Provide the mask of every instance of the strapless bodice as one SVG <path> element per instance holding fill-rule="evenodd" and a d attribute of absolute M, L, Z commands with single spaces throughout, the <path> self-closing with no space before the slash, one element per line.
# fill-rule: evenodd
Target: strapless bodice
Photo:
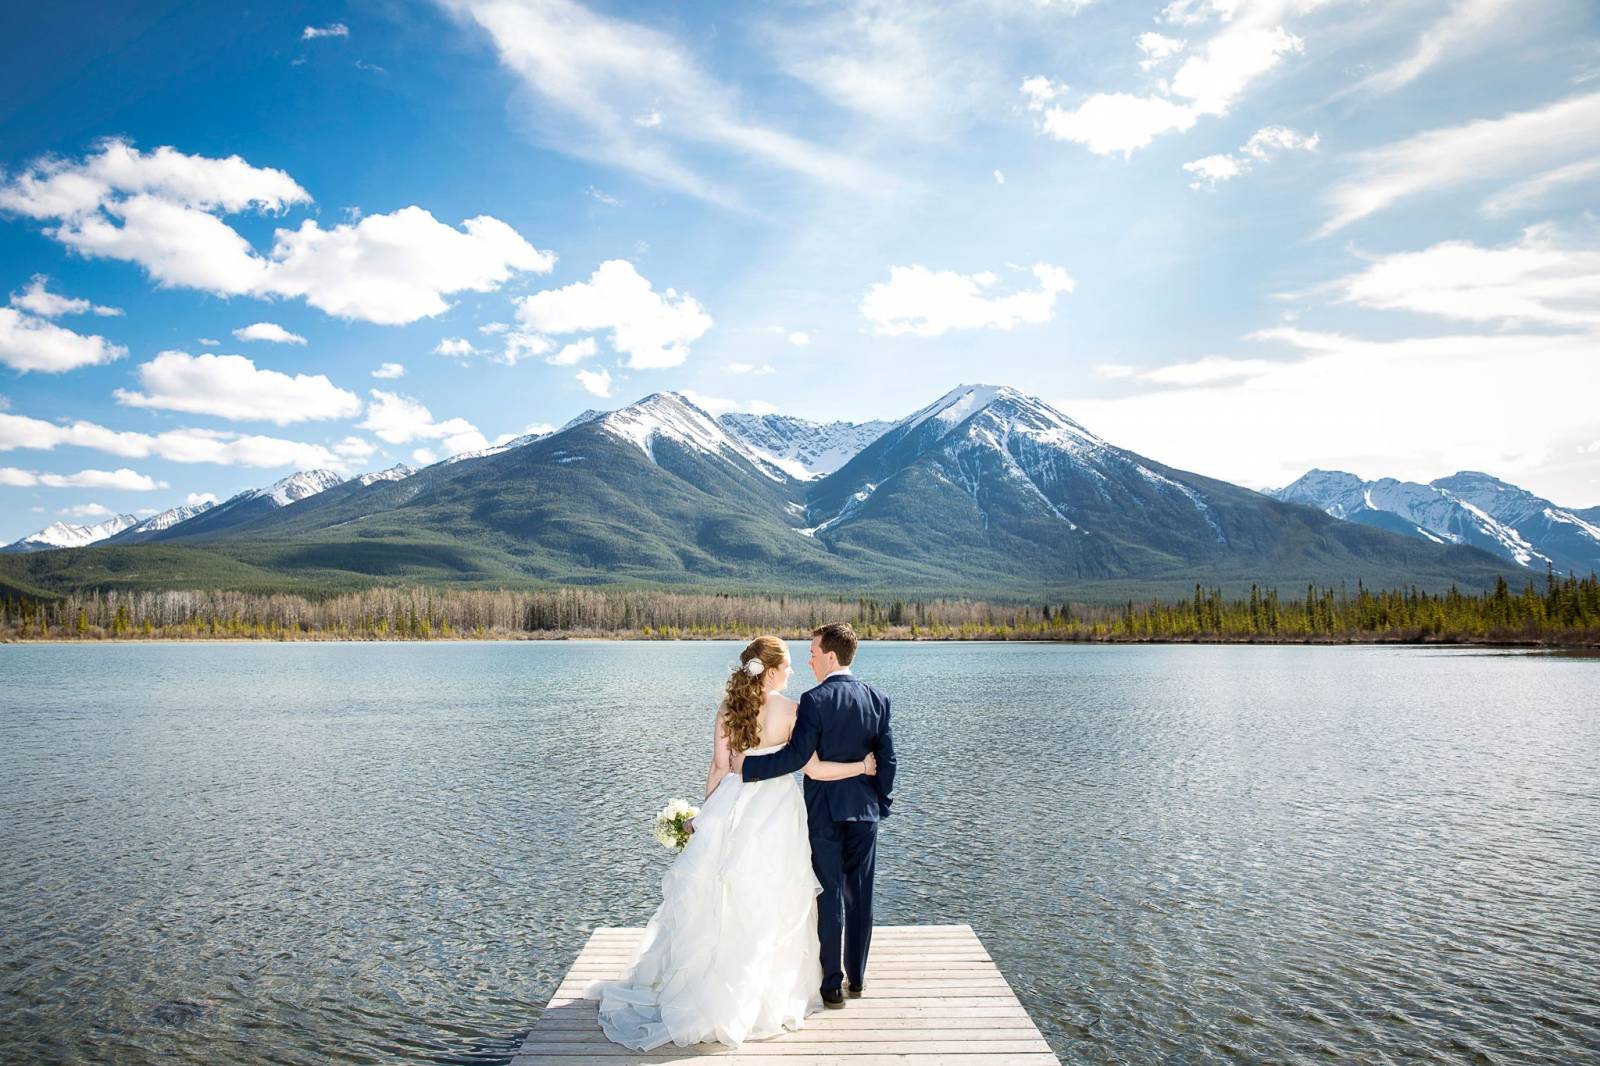
<path fill-rule="evenodd" d="M 771 754 L 781 750 L 786 746 L 785 742 L 773 745 L 746 750 L 744 756 L 755 756 Z"/>

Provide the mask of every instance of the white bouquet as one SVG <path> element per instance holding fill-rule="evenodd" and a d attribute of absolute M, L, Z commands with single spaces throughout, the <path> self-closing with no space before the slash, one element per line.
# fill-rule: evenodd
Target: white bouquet
<path fill-rule="evenodd" d="M 686 845 L 691 834 L 688 823 L 699 814 L 699 808 L 692 806 L 684 799 L 673 799 L 656 814 L 653 831 L 656 840 L 665 847 L 681 852 Z"/>

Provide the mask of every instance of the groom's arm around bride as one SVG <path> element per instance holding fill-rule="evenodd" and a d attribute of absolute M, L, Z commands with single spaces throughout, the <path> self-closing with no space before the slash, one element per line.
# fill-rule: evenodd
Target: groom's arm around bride
<path fill-rule="evenodd" d="M 874 821 L 889 816 L 897 766 L 891 723 L 891 700 L 855 676 L 849 669 L 853 646 L 842 663 L 837 652 L 824 649 L 823 633 L 834 627 L 824 627 L 812 641 L 810 666 L 819 683 L 800 697 L 793 733 L 785 746 L 772 754 L 744 757 L 735 752 L 731 767 L 747 781 L 759 781 L 802 770 L 813 754 L 826 761 L 856 761 L 873 752 L 877 760 L 877 774 L 829 782 L 806 780 L 808 806 L 836 820 Z"/>

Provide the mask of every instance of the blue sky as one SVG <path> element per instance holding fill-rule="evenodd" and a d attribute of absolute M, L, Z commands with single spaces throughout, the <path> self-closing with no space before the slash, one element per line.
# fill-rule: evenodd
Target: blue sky
<path fill-rule="evenodd" d="M 818 420 L 901 417 L 960 382 L 1007 383 L 1044 398 L 1108 439 L 1179 467 L 1257 487 L 1282 484 L 1314 465 L 1425 481 L 1464 468 L 1485 469 L 1574 507 L 1600 504 L 1600 228 L 1600 10 L 1583 0 L 1447 0 L 1443 2 L 975 0 L 969 3 L 583 4 L 553 0 L 449 0 L 443 3 L 279 4 L 244 13 L 174 4 L 44 5 L 0 18 L 0 541 L 59 519 L 158 509 L 209 493 L 221 498 L 315 464 L 351 473 L 445 456 L 665 389 L 687 390 L 712 410 L 776 410 Z"/>

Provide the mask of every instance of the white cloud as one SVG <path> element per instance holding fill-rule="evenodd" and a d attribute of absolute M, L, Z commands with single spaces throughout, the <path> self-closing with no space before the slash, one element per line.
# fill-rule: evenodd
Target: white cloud
<path fill-rule="evenodd" d="M 597 350 L 597 345 L 593 337 L 588 337 L 578 341 L 565 345 L 558 352 L 547 359 L 548 364 L 560 366 L 571 366 L 595 355 Z"/>
<path fill-rule="evenodd" d="M 1136 44 L 1145 58 L 1140 62 L 1141 69 L 1149 71 L 1183 50 L 1188 42 L 1184 40 L 1170 37 L 1154 32 L 1145 32 L 1136 39 Z"/>
<path fill-rule="evenodd" d="M 593 371 L 581 370 L 577 372 L 576 378 L 582 387 L 591 394 L 598 397 L 605 398 L 612 396 L 613 383 L 609 370 L 601 368 Z"/>
<path fill-rule="evenodd" d="M 812 337 L 810 333 L 798 330 L 789 332 L 787 336 L 789 343 L 795 346 L 803 347 L 807 346 L 811 343 Z"/>
<path fill-rule="evenodd" d="M 277 371 L 258 369 L 247 356 L 203 353 L 195 357 L 180 351 L 164 351 L 137 369 L 144 392 L 115 389 L 117 402 L 130 406 L 209 414 L 236 421 L 262 420 L 284 425 L 301 421 L 352 417 L 361 411 L 361 402 L 355 394 L 334 386 L 325 375 L 285 374 Z"/>
<path fill-rule="evenodd" d="M 1208 356 L 1187 363 L 1171 364 L 1143 370 L 1125 365 L 1101 365 L 1094 368 L 1097 375 L 1104 378 L 1119 380 L 1134 380 L 1151 384 L 1174 387 L 1189 387 L 1215 384 L 1255 377 L 1273 370 L 1278 365 L 1270 360 L 1237 358 L 1221 356 Z"/>
<path fill-rule="evenodd" d="M 1516 0 L 1457 0 L 1451 8 L 1423 31 L 1413 51 L 1401 61 L 1368 77 L 1361 87 L 1377 92 L 1392 91 L 1410 83 L 1451 54 L 1458 55 L 1472 46 L 1491 43 L 1489 31 L 1498 29 L 1503 17 L 1517 9 Z"/>
<path fill-rule="evenodd" d="M 1004 174 L 1000 169 L 996 169 L 991 173 L 996 184 L 1003 185 L 1007 182 Z"/>
<path fill-rule="evenodd" d="M 167 483 L 126 468 L 111 471 L 87 469 L 71 474 L 38 473 L 10 467 L 0 468 L 0 484 L 20 487 L 39 486 L 58 488 L 98 488 L 128 491 L 152 491 L 169 487 Z"/>
<path fill-rule="evenodd" d="M 501 322 L 490 322 L 479 327 L 479 333 L 486 335 L 499 335 L 507 333 L 510 329 L 509 324 Z"/>
<path fill-rule="evenodd" d="M 463 357 L 473 355 L 478 351 L 470 342 L 463 338 L 442 338 L 432 350 L 433 354 L 450 357 Z"/>
<path fill-rule="evenodd" d="M 304 337 L 289 331 L 279 325 L 269 322 L 257 322 L 250 325 L 232 330 L 234 338 L 245 341 L 259 341 L 303 345 L 307 343 Z"/>
<path fill-rule="evenodd" d="M 694 297 L 669 288 L 658 294 L 627 260 L 607 260 L 596 269 L 589 280 L 527 296 L 517 302 L 517 318 L 522 331 L 537 336 L 609 330 L 610 346 L 627 357 L 627 367 L 637 369 L 673 367 L 682 364 L 689 354 L 688 344 L 703 335 L 714 322 Z"/>
<path fill-rule="evenodd" d="M 1168 132 L 1183 132 L 1193 127 L 1198 118 L 1194 109 L 1157 96 L 1137 96 L 1125 93 L 1100 93 L 1090 97 L 1073 110 L 1053 106 L 1045 111 L 1041 127 L 1043 132 L 1054 139 L 1079 143 L 1095 154 L 1108 155 L 1118 152 L 1130 157 L 1134 150 L 1147 146 L 1155 137 Z"/>
<path fill-rule="evenodd" d="M 492 444 L 501 445 L 522 436 L 544 436 L 554 432 L 555 426 L 549 423 L 529 423 L 519 432 L 502 434 L 496 437 Z"/>
<path fill-rule="evenodd" d="M 46 234 L 87 256 L 124 260 L 141 265 L 158 283 L 226 295 L 297 296 L 331 315 L 386 324 L 404 324 L 448 310 L 446 297 L 462 291 L 493 291 L 516 271 L 549 272 L 556 257 L 533 247 L 505 223 L 485 215 L 467 220 L 456 230 L 416 205 L 324 229 L 316 220 L 306 220 L 296 229 L 277 229 L 270 254 L 263 256 L 217 215 L 250 210 L 281 211 L 311 199 L 284 171 L 252 166 L 236 156 L 220 159 L 186 155 L 166 146 L 144 154 L 123 141 L 108 141 L 80 163 L 45 158 L 0 184 L 0 207 L 47 222 Z"/>
<path fill-rule="evenodd" d="M 505 334 L 505 338 L 501 354 L 498 360 L 506 365 L 514 365 L 524 357 L 545 355 L 555 347 L 553 342 L 539 334 L 524 330 L 511 330 Z"/>
<path fill-rule="evenodd" d="M 184 506 L 198 506 L 204 503 L 210 503 L 214 505 L 220 501 L 214 493 L 195 493 L 191 492 L 185 497 Z"/>
<path fill-rule="evenodd" d="M 891 267 L 889 281 L 874 284 L 861 301 L 860 310 L 880 335 L 910 334 L 925 337 L 937 336 L 953 329 L 995 328 L 1010 329 L 1018 325 L 1047 322 L 1052 318 L 1057 295 L 1073 291 L 1074 281 L 1061 267 L 1040 263 L 1031 268 L 1039 287 L 1003 295 L 987 295 L 999 279 L 991 273 L 964 275 L 949 271 L 934 271 L 920 265 Z"/>
<path fill-rule="evenodd" d="M 1492 180 L 1593 155 L 1600 146 L 1600 92 L 1569 97 L 1537 109 L 1432 130 L 1355 155 L 1355 174 L 1333 186 L 1328 197 L 1333 214 L 1317 233 L 1322 237 L 1416 195 L 1438 192 L 1467 183 Z"/>
<path fill-rule="evenodd" d="M 488 33 L 503 65 L 519 77 L 532 96 L 539 133 L 563 151 L 624 168 L 661 184 L 713 202 L 737 203 L 733 190 L 694 171 L 677 157 L 679 147 L 718 148 L 736 159 L 751 159 L 826 183 L 870 191 L 882 190 L 886 180 L 861 164 L 824 147 L 747 119 L 739 110 L 739 94 L 704 72 L 691 52 L 666 33 L 565 0 L 510 3 L 499 0 L 439 0 L 443 6 L 472 21 Z"/>
<path fill-rule="evenodd" d="M 1184 164 L 1182 169 L 1197 176 L 1189 187 L 1197 189 L 1212 188 L 1219 183 L 1249 172 L 1255 163 L 1269 161 L 1281 152 L 1294 150 L 1311 152 L 1316 150 L 1320 140 L 1317 134 L 1306 136 L 1286 127 L 1270 126 L 1257 130 L 1240 149 L 1238 156 L 1224 155 L 1213 155 Z"/>
<path fill-rule="evenodd" d="M 439 457 L 433 450 L 426 448 L 417 448 L 412 453 L 412 460 L 420 466 L 430 465 L 438 461 Z"/>
<path fill-rule="evenodd" d="M 88 503 L 62 509 L 60 513 L 69 517 L 80 518 L 104 518 L 113 516 L 116 512 L 98 503 Z"/>
<path fill-rule="evenodd" d="M 346 38 L 350 35 L 347 25 L 341 22 L 336 22 L 323 27 L 307 26 L 303 29 L 301 40 L 306 41 L 325 38 Z"/>
<path fill-rule="evenodd" d="M 1028 109 L 1044 113 L 1039 130 L 1054 139 L 1079 143 L 1095 154 L 1122 154 L 1126 157 L 1164 133 L 1188 131 L 1201 117 L 1226 115 L 1246 90 L 1290 56 L 1304 51 L 1304 40 L 1280 24 L 1284 17 L 1319 6 L 1327 0 L 1216 0 L 1202 4 L 1177 0 L 1162 12 L 1166 22 L 1193 27 L 1217 18 L 1217 30 L 1192 48 L 1187 41 L 1147 32 L 1136 39 L 1145 72 L 1183 52 L 1187 56 L 1171 77 L 1158 83 L 1159 94 L 1097 91 L 1072 108 L 1048 102 L 1061 95 L 1045 78 L 1030 79 L 1022 86 Z"/>
<path fill-rule="evenodd" d="M 0 362 L 17 370 L 59 373 L 85 366 L 107 363 L 127 355 L 127 349 L 97 335 L 83 335 L 41 318 L 36 318 L 10 308 L 0 308 Z"/>
<path fill-rule="evenodd" d="M 374 378 L 389 380 L 397 379 L 405 375 L 405 368 L 403 364 L 391 362 L 384 362 L 369 374 Z"/>
<path fill-rule="evenodd" d="M 221 344 L 220 340 L 213 338 L 201 337 L 196 340 L 200 345 L 208 347 L 215 347 Z"/>
<path fill-rule="evenodd" d="M 731 362 L 726 365 L 726 369 L 731 373 L 745 375 L 770 375 L 776 372 L 774 368 L 767 364 L 757 365 L 740 362 Z"/>
<path fill-rule="evenodd" d="M 779 407 L 766 401 L 756 400 L 741 401 L 710 396 L 688 389 L 682 389 L 678 392 L 692 403 L 713 416 L 734 412 L 740 412 L 759 415 L 778 413 Z"/>
<path fill-rule="evenodd" d="M 1418 252 L 1398 253 L 1377 258 L 1363 271 L 1332 283 L 1343 301 L 1373 308 L 1417 312 L 1463 321 L 1512 325 L 1600 327 L 1600 247 L 1581 247 L 1566 240 L 1551 226 L 1528 227 L 1515 243 L 1499 248 L 1483 248 L 1469 241 L 1445 241 Z"/>
<path fill-rule="evenodd" d="M 1190 187 L 1195 189 L 1214 188 L 1218 183 L 1230 180 L 1244 172 L 1241 162 L 1229 155 L 1219 154 L 1205 157 L 1185 163 L 1182 169 L 1195 175 L 1195 180 L 1190 183 Z"/>
<path fill-rule="evenodd" d="M 372 401 L 368 404 L 366 420 L 359 424 L 359 428 L 369 430 L 386 443 L 403 444 L 419 440 L 439 441 L 445 456 L 453 455 L 463 451 L 479 450 L 489 446 L 489 442 L 473 424 L 462 418 L 453 418 L 437 423 L 428 408 L 413 398 L 374 389 L 368 391 Z"/>
<path fill-rule="evenodd" d="M 1483 212 L 1492 217 L 1505 215 L 1535 206 L 1559 189 L 1587 182 L 1600 176 L 1600 156 L 1557 167 L 1516 183 L 1488 197 L 1482 205 Z"/>
<path fill-rule="evenodd" d="M 319 445 L 226 431 L 185 428 L 154 434 L 120 431 L 82 420 L 63 425 L 19 415 L 0 414 L 0 451 L 19 449 L 52 450 L 59 446 L 82 447 L 126 458 L 142 459 L 154 456 L 178 463 L 206 463 L 229 466 L 270 467 L 295 466 L 300 469 L 341 465 L 334 453 Z"/>
<path fill-rule="evenodd" d="M 1592 333 L 1551 336 L 1509 334 L 1418 337 L 1379 341 L 1290 329 L 1272 329 L 1251 335 L 1257 342 L 1287 345 L 1292 356 L 1227 380 L 1185 388 L 1156 388 L 1125 397 L 1067 399 L 1058 405 L 1101 436 L 1166 463 L 1254 487 L 1284 485 L 1312 467 L 1345 469 L 1370 478 L 1386 476 L 1425 481 L 1461 469 L 1488 470 L 1557 499 L 1587 497 L 1593 489 L 1576 487 L 1593 473 L 1592 461 L 1571 460 L 1570 442 L 1593 439 L 1596 422 L 1593 399 L 1600 387 Z M 1538 402 L 1507 402 L 1510 367 L 1516 381 L 1561 383 L 1538 391 Z M 1249 427 L 1248 431 L 1195 434 L 1194 413 L 1198 410 L 1215 426 Z M 1169 378 L 1203 378 L 1205 373 L 1169 368 Z"/>
<path fill-rule="evenodd" d="M 389 214 L 366 215 L 356 224 L 340 224 L 324 231 L 315 220 L 305 220 L 297 230 L 277 230 L 268 290 L 281 295 L 303 296 L 309 304 L 335 316 L 393 325 L 404 324 L 446 312 L 451 306 L 444 297 L 463 291 L 484 292 L 495 290 L 516 271 L 547 273 L 554 267 L 555 255 L 535 248 L 506 223 L 485 215 L 466 220 L 459 230 L 439 222 L 427 211 L 414 205 Z"/>
<path fill-rule="evenodd" d="M 609 207 L 620 207 L 623 203 L 619 198 L 592 185 L 585 188 L 586 194 L 596 202 Z"/>
<path fill-rule="evenodd" d="M 1057 83 L 1042 75 L 1025 77 L 1018 88 L 1024 98 L 1027 109 L 1034 112 L 1042 111 L 1052 101 L 1065 94 L 1070 87 L 1064 83 Z"/>
<path fill-rule="evenodd" d="M 356 436 L 347 436 L 334 445 L 333 450 L 341 457 L 355 461 L 363 460 L 371 456 L 378 449 L 369 440 Z"/>
<path fill-rule="evenodd" d="M 35 274 L 21 293 L 11 293 L 10 305 L 39 317 L 52 318 L 64 315 L 77 315 L 92 311 L 95 315 L 105 317 L 118 317 L 124 313 L 120 308 L 92 304 L 88 299 L 66 297 L 47 291 L 47 278 L 41 274 Z"/>

